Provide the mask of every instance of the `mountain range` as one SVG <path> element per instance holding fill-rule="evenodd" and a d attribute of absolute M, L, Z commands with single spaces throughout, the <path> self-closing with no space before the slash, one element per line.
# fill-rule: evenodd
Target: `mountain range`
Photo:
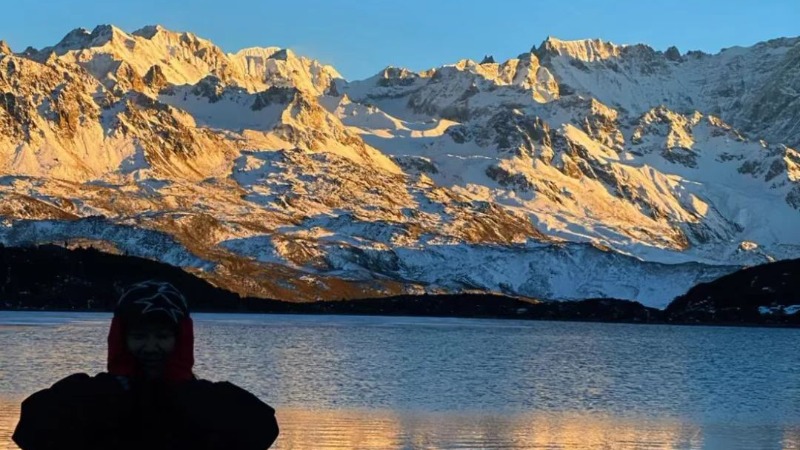
<path fill-rule="evenodd" d="M 569 300 L 610 297 L 662 308 L 691 287 L 751 265 L 797 257 L 800 253 L 800 57 L 800 38 L 780 38 L 745 48 L 733 47 L 714 54 L 655 50 L 645 45 L 619 45 L 599 40 L 562 41 L 552 37 L 507 62 L 462 60 L 420 72 L 390 66 L 368 79 L 348 82 L 332 67 L 279 48 L 249 48 L 232 54 L 193 34 L 149 26 L 130 33 L 105 24 L 92 30 L 75 29 L 52 47 L 15 52 L 0 41 L 0 241 L 8 247 L 52 243 L 69 247 L 88 246 L 169 263 L 239 295 L 298 301 L 351 299 L 431 293 L 493 293 L 544 300 Z"/>

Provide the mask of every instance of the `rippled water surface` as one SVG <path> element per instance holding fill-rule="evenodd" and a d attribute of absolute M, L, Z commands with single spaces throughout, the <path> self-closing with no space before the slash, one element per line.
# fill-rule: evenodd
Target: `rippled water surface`
<path fill-rule="evenodd" d="M 285 449 L 443 449 L 447 448 L 546 449 L 800 449 L 800 330 L 752 328 L 698 327 L 417 318 L 196 314 L 196 374 L 206 379 L 231 381 L 251 391 L 277 408 L 282 433 L 275 447 Z M 15 448 L 9 438 L 18 417 L 18 404 L 26 396 L 73 372 L 95 373 L 104 370 L 108 314 L 0 312 L 0 448 Z"/>

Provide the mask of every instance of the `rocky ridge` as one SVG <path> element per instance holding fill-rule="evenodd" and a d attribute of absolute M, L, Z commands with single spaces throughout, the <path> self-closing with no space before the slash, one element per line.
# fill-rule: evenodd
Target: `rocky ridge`
<path fill-rule="evenodd" d="M 11 246 L 88 239 L 138 255 L 182 266 L 240 294 L 297 300 L 353 298 L 428 292 L 495 292 L 542 299 L 626 298 L 661 307 L 693 285 L 747 265 L 795 256 L 800 248 L 800 159 L 794 90 L 800 39 L 781 39 L 711 55 L 654 50 L 644 45 L 622 46 L 595 40 L 566 42 L 552 38 L 509 61 L 463 61 L 418 73 L 391 67 L 366 80 L 347 82 L 332 68 L 279 48 L 251 48 L 228 55 L 206 39 L 152 25 L 129 34 L 110 25 L 74 30 L 53 47 L 16 53 L 0 45 L 0 190 L 3 219 L 0 241 Z"/>

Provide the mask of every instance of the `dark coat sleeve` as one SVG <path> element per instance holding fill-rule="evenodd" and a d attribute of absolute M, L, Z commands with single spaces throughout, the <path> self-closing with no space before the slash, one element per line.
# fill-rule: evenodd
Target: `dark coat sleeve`
<path fill-rule="evenodd" d="M 95 448 L 99 439 L 107 439 L 106 435 L 114 432 L 108 428 L 114 425 L 114 403 L 112 394 L 121 389 L 114 380 L 107 377 L 97 378 L 84 374 L 74 374 L 58 382 L 51 387 L 35 393 L 23 401 L 19 421 L 12 438 L 22 450 L 42 450 L 70 448 Z"/>
<path fill-rule="evenodd" d="M 278 437 L 279 431 L 274 409 L 249 392 L 229 382 L 220 382 L 214 383 L 203 380 L 198 380 L 189 383 L 179 391 L 177 402 L 184 415 L 184 419 L 193 436 L 202 441 L 201 447 L 205 449 L 250 450 L 264 450 L 270 447 Z"/>

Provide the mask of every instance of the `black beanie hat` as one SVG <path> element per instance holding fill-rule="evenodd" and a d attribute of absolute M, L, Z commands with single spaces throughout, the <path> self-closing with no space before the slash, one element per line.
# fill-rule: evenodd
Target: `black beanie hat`
<path fill-rule="evenodd" d="M 114 313 L 114 317 L 118 317 L 125 323 L 129 325 L 137 323 L 150 322 L 161 322 L 176 327 L 182 319 L 189 317 L 188 305 L 183 294 L 170 283 L 156 280 L 149 280 L 132 285 L 121 295 Z"/>

